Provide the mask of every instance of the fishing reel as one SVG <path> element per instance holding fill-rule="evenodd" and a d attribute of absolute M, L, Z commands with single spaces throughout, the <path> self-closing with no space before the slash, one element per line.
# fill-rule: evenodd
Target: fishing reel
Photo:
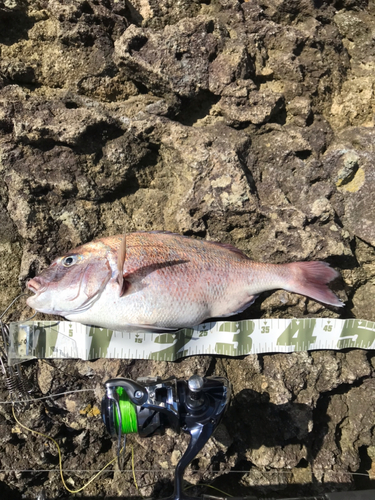
<path fill-rule="evenodd" d="M 119 378 L 108 380 L 105 385 L 106 393 L 102 401 L 102 417 L 109 433 L 118 439 L 118 452 L 121 447 L 121 439 L 124 434 L 124 447 L 126 434 L 137 433 L 142 437 L 149 437 L 155 435 L 164 435 L 165 429 L 170 428 L 179 434 L 181 430 L 191 436 L 188 447 L 176 467 L 174 483 L 174 492 L 170 499 L 177 500 L 186 500 L 191 498 L 184 493 L 182 487 L 183 475 L 186 468 L 210 438 L 220 421 L 228 405 L 231 391 L 229 381 L 222 377 L 207 377 L 203 378 L 197 375 L 192 375 L 187 381 L 174 378 L 161 381 L 159 377 L 151 377 L 139 378 L 135 381 L 124 378 Z"/>

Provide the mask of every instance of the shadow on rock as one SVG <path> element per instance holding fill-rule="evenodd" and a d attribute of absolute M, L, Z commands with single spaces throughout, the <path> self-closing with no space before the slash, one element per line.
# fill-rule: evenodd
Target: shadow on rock
<path fill-rule="evenodd" d="M 275 447 L 280 446 L 284 447 L 289 444 L 307 445 L 312 426 L 313 413 L 311 407 L 304 404 L 290 402 L 280 405 L 276 405 L 270 402 L 268 393 L 261 394 L 249 389 L 243 389 L 235 398 L 225 417 L 225 422 L 235 440 L 234 449 L 239 452 L 247 450 L 257 450 L 263 447 Z"/>
<path fill-rule="evenodd" d="M 23 39 L 28 39 L 28 32 L 35 23 L 35 19 L 27 15 L 26 10 L 26 6 L 21 2 L 13 8 L 1 8 L 2 1 L 0 3 L 0 43 L 9 46 L 14 44 Z"/>

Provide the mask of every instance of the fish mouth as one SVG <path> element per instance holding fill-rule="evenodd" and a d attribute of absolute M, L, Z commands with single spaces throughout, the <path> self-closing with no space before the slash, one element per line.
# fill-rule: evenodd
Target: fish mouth
<path fill-rule="evenodd" d="M 39 277 L 35 277 L 27 282 L 27 287 L 31 292 L 35 293 L 35 294 L 39 292 L 39 293 L 44 289 L 46 288 L 46 283 Z"/>

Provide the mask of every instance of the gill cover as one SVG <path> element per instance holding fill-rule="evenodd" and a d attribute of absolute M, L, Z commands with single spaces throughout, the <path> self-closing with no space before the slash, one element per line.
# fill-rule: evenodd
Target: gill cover
<path fill-rule="evenodd" d="M 78 289 L 76 295 L 72 294 L 71 298 L 67 299 L 74 305 L 74 310 L 70 310 L 70 312 L 79 312 L 86 309 L 91 306 L 91 304 L 97 300 L 111 277 L 112 273 L 109 263 L 106 258 L 101 261 L 88 262 L 81 271 L 81 275 Z"/>

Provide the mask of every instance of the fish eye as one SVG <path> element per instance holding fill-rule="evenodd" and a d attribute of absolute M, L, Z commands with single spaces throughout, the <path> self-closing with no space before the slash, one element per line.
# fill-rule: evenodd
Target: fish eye
<path fill-rule="evenodd" d="M 62 263 L 64 267 L 70 267 L 74 265 L 78 260 L 77 256 L 75 255 L 70 255 L 72 256 L 68 256 L 63 259 Z"/>

